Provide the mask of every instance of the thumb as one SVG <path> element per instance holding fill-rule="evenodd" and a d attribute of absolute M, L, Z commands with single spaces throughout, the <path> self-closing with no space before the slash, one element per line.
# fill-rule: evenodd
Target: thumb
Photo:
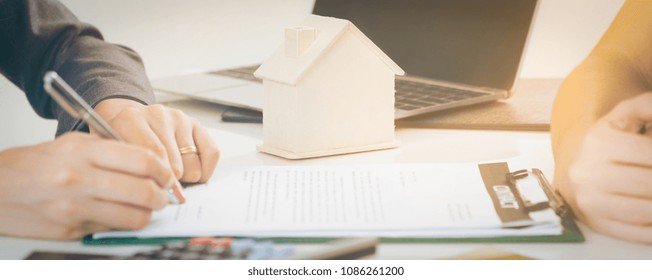
<path fill-rule="evenodd" d="M 623 131 L 634 133 L 645 132 L 645 128 L 650 126 L 648 125 L 652 123 L 652 93 L 645 93 L 630 99 L 624 100 L 611 110 L 608 114 L 604 116 L 603 120 L 607 122 L 612 128 Z"/>

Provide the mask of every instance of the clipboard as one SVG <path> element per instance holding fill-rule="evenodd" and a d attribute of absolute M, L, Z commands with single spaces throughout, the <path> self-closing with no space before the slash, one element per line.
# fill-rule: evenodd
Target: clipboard
<path fill-rule="evenodd" d="M 560 217 L 563 230 L 562 235 L 497 236 L 493 237 L 447 237 L 443 238 L 383 237 L 379 238 L 381 243 L 579 243 L 585 240 L 580 230 L 575 222 L 573 213 L 561 196 L 551 185 L 541 170 L 534 168 L 530 170 L 518 170 L 511 173 L 506 162 L 479 164 L 478 167 L 486 188 L 493 201 L 498 214 L 506 225 L 517 227 L 518 223 L 509 223 L 514 220 L 521 221 L 527 218 L 527 214 L 551 208 Z M 145 244 L 156 245 L 175 240 L 186 240 L 191 237 L 131 238 L 112 238 L 94 239 L 90 234 L 81 239 L 84 245 L 141 245 Z M 330 237 L 321 238 L 317 237 L 309 237 L 305 238 L 289 237 L 259 238 L 239 237 L 253 239 L 259 241 L 272 241 L 276 243 L 322 243 L 329 242 L 339 239 Z M 532 201 L 522 195 L 520 182 L 529 179 L 535 179 L 537 186 L 543 190 L 547 199 L 543 201 Z M 516 203 L 510 208 L 501 208 L 501 199 L 494 186 L 499 186 L 498 190 L 503 192 L 510 191 L 514 199 L 511 203 Z"/>

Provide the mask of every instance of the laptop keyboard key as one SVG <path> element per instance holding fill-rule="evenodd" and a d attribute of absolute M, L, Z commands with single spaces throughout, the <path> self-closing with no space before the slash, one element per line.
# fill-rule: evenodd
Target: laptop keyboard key
<path fill-rule="evenodd" d="M 425 99 L 426 101 L 431 103 L 434 104 L 443 104 L 451 102 L 450 100 L 443 98 L 431 97 L 429 97 Z"/>
<path fill-rule="evenodd" d="M 397 104 L 395 107 L 398 109 L 409 111 L 417 109 L 419 109 L 419 107 L 403 104 Z"/>
<path fill-rule="evenodd" d="M 403 100 L 402 103 L 413 106 L 420 107 L 427 107 L 432 105 L 434 104 L 419 101 L 413 100 Z"/>

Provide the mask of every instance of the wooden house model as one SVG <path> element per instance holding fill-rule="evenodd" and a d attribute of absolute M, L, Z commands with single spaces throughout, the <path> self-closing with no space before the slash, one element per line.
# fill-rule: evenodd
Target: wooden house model
<path fill-rule="evenodd" d="M 263 121 L 263 144 L 257 148 L 263 152 L 291 159 L 297 159 L 391 148 L 398 146 L 394 136 L 394 87 L 395 75 L 403 75 L 404 71 L 348 20 L 311 15 L 298 27 L 286 28 L 284 44 L 264 63 L 255 71 L 255 76 L 263 80 L 264 90 Z"/>

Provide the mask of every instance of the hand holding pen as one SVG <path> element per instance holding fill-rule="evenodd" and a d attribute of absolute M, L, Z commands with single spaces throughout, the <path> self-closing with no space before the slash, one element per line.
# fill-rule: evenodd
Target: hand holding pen
<path fill-rule="evenodd" d="M 49 92 L 62 108 L 89 123 L 94 133 L 69 132 L 45 143 L 8 149 L 0 152 L 0 177 L 3 183 L 0 189 L 0 218 L 0 235 L 55 239 L 78 239 L 90 233 L 113 230 L 138 230 L 149 224 L 152 211 L 161 209 L 171 202 L 183 202 L 183 196 L 177 197 L 174 191 L 163 191 L 178 186 L 178 178 L 169 161 L 147 146 L 139 144 L 132 138 L 138 132 L 130 133 L 122 130 L 143 120 L 126 118 L 110 121 L 112 128 L 118 128 L 117 133 L 112 133 L 111 127 L 101 124 L 103 120 L 83 106 L 76 103 L 74 98 L 61 91 L 73 92 L 63 82 L 57 83 L 55 73 L 51 73 L 45 84 Z M 204 154 L 201 158 L 210 165 L 211 152 L 205 149 L 207 139 L 199 138 L 197 145 L 205 144 L 195 152 Z M 193 151 L 185 151 L 191 153 L 183 156 L 193 160 L 200 157 Z M 168 131 L 177 131 L 179 127 L 170 125 Z M 121 137 L 130 144 L 114 140 Z M 210 172 L 201 172 L 201 176 L 210 176 Z M 107 115 L 99 113 L 107 120 Z"/>
<path fill-rule="evenodd" d="M 50 71 L 44 76 L 44 87 L 47 93 L 68 113 L 72 116 L 86 122 L 93 131 L 104 138 L 116 140 L 120 142 L 125 142 L 122 137 L 111 128 L 73 89 L 54 72 Z M 180 184 L 178 180 L 173 180 L 167 182 L 163 190 L 167 195 L 169 202 L 173 204 L 185 203 L 185 198 L 182 193 Z"/>

